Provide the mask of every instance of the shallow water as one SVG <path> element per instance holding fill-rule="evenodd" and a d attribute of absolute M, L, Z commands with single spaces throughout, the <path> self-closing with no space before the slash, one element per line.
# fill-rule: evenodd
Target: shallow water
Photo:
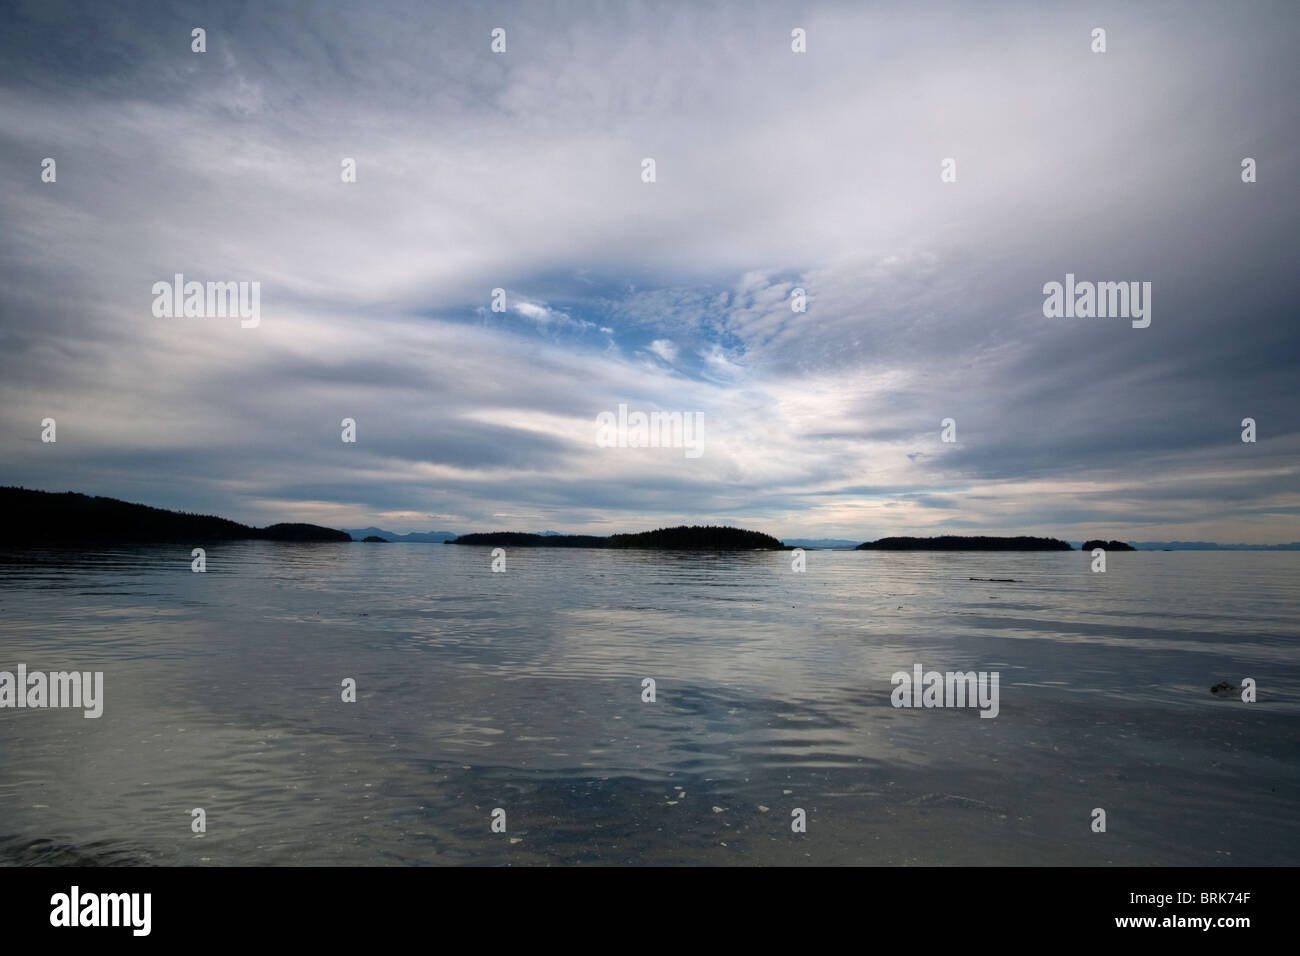
<path fill-rule="evenodd" d="M 1300 640 L 1300 553 L 1112 552 L 1106 574 L 1091 574 L 1088 554 L 807 552 L 807 573 L 792 573 L 790 553 L 703 554 L 511 548 L 506 573 L 491 573 L 489 549 L 427 544 L 299 545 L 247 543 L 208 547 L 206 574 L 191 573 L 189 547 L 0 554 L 0 669 L 104 671 L 104 716 L 85 720 L 80 710 L 0 709 L 0 863 L 322 864 L 695 863 L 716 864 L 1300 864 Z M 926 670 L 999 672 L 999 716 L 981 720 L 975 708 L 894 709 L 890 675 L 919 663 Z M 1211 684 L 1256 680 L 1257 703 L 1211 696 Z M 190 831 L 194 807 L 206 810 L 207 833 Z M 340 700 L 345 677 L 357 680 L 357 703 Z M 493 808 L 506 810 L 506 833 L 491 832 Z M 807 833 L 790 831 L 795 808 L 806 811 Z M 642 678 L 656 680 L 656 701 L 642 702 Z M 1107 811 L 1106 833 L 1091 832 L 1096 807 Z"/>

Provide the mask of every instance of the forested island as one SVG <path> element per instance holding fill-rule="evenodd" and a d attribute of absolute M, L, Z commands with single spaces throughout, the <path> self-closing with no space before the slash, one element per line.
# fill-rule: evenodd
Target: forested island
<path fill-rule="evenodd" d="M 944 535 L 930 538 L 908 537 L 888 537 L 858 545 L 855 550 L 913 551 L 1050 551 L 1075 550 L 1069 543 L 1056 539 L 1026 536 L 1006 537 Z"/>
<path fill-rule="evenodd" d="M 106 497 L 90 496 L 72 492 L 54 493 L 15 487 L 2 487 L 0 491 L 0 508 L 5 517 L 0 527 L 0 543 L 29 545 L 94 543 L 98 544 L 201 543 L 211 541 L 261 540 L 284 542 L 351 542 L 351 536 L 342 531 L 304 523 L 281 523 L 262 528 L 254 528 L 224 518 L 165 510 Z"/>
<path fill-rule="evenodd" d="M 1099 539 L 1092 539 L 1083 543 L 1082 548 L 1083 551 L 1091 551 L 1096 548 L 1100 548 L 1107 551 L 1136 551 L 1137 549 L 1125 542 L 1114 540 L 1107 541 Z"/>
<path fill-rule="evenodd" d="M 786 546 L 776 538 L 759 532 L 724 526 L 679 526 L 651 531 L 607 536 L 575 535 L 545 535 L 517 532 L 468 533 L 446 543 L 453 544 L 504 547 L 556 547 L 719 551 L 760 550 L 785 550 Z"/>

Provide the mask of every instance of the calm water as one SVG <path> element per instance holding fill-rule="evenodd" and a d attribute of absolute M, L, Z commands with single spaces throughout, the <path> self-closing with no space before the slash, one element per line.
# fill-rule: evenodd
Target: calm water
<path fill-rule="evenodd" d="M 191 574 L 189 548 L 0 554 L 0 669 L 104 671 L 104 716 L 88 721 L 79 710 L 0 710 L 0 861 L 198 864 L 544 864 L 548 863 L 867 864 L 1298 864 L 1300 781 L 1300 553 L 1111 553 L 1107 574 L 1090 574 L 1088 554 L 907 554 L 808 552 L 806 574 L 791 573 L 789 553 L 713 554 L 510 549 L 507 573 L 491 573 L 487 549 L 434 545 L 291 545 L 252 543 L 208 548 L 208 573 Z M 893 709 L 889 675 L 919 663 L 927 670 L 999 671 L 1000 715 L 981 720 L 976 709 Z M 1255 678 L 1258 703 L 1213 698 L 1209 686 Z M 1093 807 L 1107 810 L 1107 833 L 1090 832 Z M 192 834 L 190 810 L 206 809 L 207 833 Z M 641 678 L 657 680 L 657 701 L 641 702 Z M 340 701 L 344 677 L 357 680 L 357 703 Z M 792 809 L 806 810 L 807 833 L 791 833 Z M 505 809 L 507 833 L 491 833 L 491 812 Z"/>

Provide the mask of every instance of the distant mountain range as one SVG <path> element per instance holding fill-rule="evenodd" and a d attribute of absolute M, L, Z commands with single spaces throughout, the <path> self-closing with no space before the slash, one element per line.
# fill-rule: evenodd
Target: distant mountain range
<path fill-rule="evenodd" d="M 1136 550 L 1254 550 L 1277 551 L 1291 551 L 1300 550 L 1300 542 L 1272 545 L 1232 544 L 1220 544 L 1212 542 L 1180 541 L 1162 542 L 1133 542 Z"/>
<path fill-rule="evenodd" d="M 412 532 L 402 534 L 374 527 L 359 529 L 343 529 L 353 540 L 360 541 L 368 537 L 378 537 L 390 542 L 444 543 L 459 536 L 455 533 L 446 531 Z"/>
<path fill-rule="evenodd" d="M 838 549 L 851 550 L 856 548 L 861 543 L 856 540 L 829 538 L 814 539 L 788 538 L 783 542 L 791 547 L 796 547 L 810 549 Z"/>

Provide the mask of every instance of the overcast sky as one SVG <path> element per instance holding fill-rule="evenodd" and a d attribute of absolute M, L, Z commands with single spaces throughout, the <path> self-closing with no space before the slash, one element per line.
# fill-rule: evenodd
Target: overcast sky
<path fill-rule="evenodd" d="M 900 4 L 71 3 L 5 2 L 0 43 L 0 483 L 100 494 L 263 524 L 281 520 L 388 529 L 630 531 L 686 522 L 730 523 L 788 537 L 974 533 L 1271 543 L 1300 539 L 1298 133 L 1300 10 L 1294 3 Z M 155 318 L 152 285 L 178 273 L 188 280 L 261 282 L 261 324 L 244 329 L 237 318 Z M 1150 327 L 1119 318 L 1045 318 L 1043 285 L 1077 279 L 1152 283 Z M 625 403 L 631 410 L 700 412 L 704 450 L 598 447 L 596 417 Z M 1242 183 L 1242 158 L 1256 159 L 1258 182 Z M 1241 442 L 1244 417 L 1257 420 L 1258 442 Z M 341 419 L 356 419 L 357 442 L 341 441 Z M 44 418 L 57 420 L 57 442 L 40 441 Z M 206 29 L 206 53 L 191 51 L 193 27 Z M 1106 29 L 1106 53 L 1091 52 L 1093 28 Z M 56 159 L 57 181 L 41 182 L 43 158 Z M 342 182 L 342 159 L 356 159 L 357 182 Z M 806 30 L 807 53 L 792 52 L 792 29 Z M 506 30 L 506 53 L 491 52 L 493 28 Z M 956 443 L 941 441 L 942 419 L 956 420 Z M 493 288 L 506 290 L 506 312 L 491 311 Z M 794 288 L 807 290 L 806 312 L 791 310 Z M 956 183 L 940 180 L 945 158 L 956 160 Z M 641 181 L 645 157 L 655 159 L 656 182 Z"/>

